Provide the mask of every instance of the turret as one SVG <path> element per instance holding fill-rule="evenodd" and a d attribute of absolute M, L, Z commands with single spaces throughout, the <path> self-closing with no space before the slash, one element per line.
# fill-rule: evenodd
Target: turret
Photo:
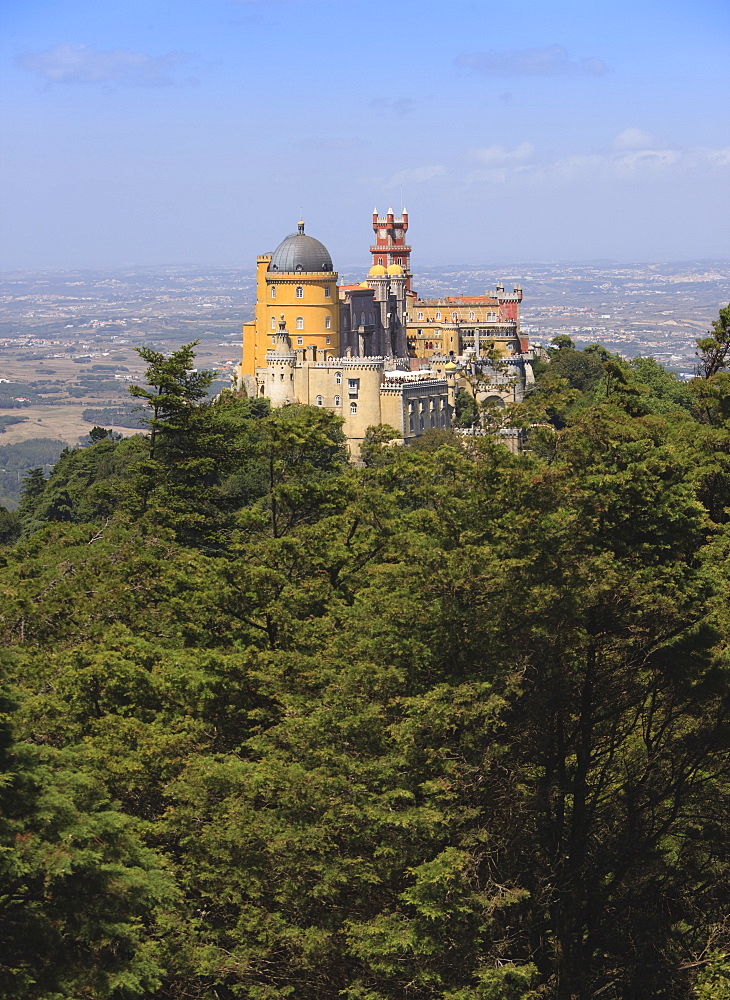
<path fill-rule="evenodd" d="M 297 362 L 297 355 L 293 347 L 287 331 L 285 318 L 283 313 L 279 323 L 279 327 L 274 339 L 274 343 L 266 354 L 266 374 L 265 395 L 269 397 L 272 407 L 279 407 L 296 401 L 294 375 Z"/>

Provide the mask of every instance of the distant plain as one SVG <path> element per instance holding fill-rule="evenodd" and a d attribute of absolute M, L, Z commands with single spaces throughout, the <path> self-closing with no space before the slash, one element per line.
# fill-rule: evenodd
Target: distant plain
<path fill-rule="evenodd" d="M 145 366 L 134 348 L 143 345 L 165 352 L 197 339 L 197 366 L 218 372 L 213 391 L 224 389 L 240 356 L 240 325 L 252 316 L 256 285 L 252 268 L 130 267 L 114 269 L 0 273 L 0 414 L 28 418 L 0 432 L 0 445 L 53 436 L 75 446 L 97 421 L 84 416 L 84 411 L 130 409 L 136 404 L 127 393 L 130 382 L 143 382 Z M 579 347 L 596 341 L 625 356 L 651 355 L 684 378 L 692 375 L 695 339 L 708 330 L 720 307 L 730 302 L 730 261 L 698 261 L 622 264 L 605 261 L 574 263 L 536 262 L 418 268 L 414 263 L 414 286 L 421 297 L 484 293 L 501 280 L 523 286 L 522 324 L 532 341 L 546 343 L 558 333 L 568 333 Z M 362 263 L 341 268 L 340 280 L 360 281 L 367 270 Z M 104 423 L 125 435 L 138 432 L 109 420 Z"/>

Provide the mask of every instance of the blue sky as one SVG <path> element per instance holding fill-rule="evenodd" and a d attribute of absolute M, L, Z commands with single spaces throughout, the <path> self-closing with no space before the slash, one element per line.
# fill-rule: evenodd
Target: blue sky
<path fill-rule="evenodd" d="M 324 241 L 341 267 L 367 260 L 372 206 L 400 208 L 401 192 L 410 214 L 414 265 L 609 258 L 627 261 L 730 257 L 730 7 L 725 0 L 663 0 L 470 2 L 301 0 L 3 0 L 0 51 L 3 223 L 2 269 L 185 263 L 251 265 L 256 254 L 273 248 L 304 213 L 308 232 Z"/>

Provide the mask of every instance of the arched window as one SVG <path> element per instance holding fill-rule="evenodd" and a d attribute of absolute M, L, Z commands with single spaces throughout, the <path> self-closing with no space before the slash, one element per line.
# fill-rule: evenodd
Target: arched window
<path fill-rule="evenodd" d="M 325 329 L 331 329 L 331 317 L 327 316 L 325 318 Z"/>
<path fill-rule="evenodd" d="M 276 318 L 272 315 L 270 322 L 271 329 L 274 330 L 276 329 Z"/>
<path fill-rule="evenodd" d="M 276 286 L 272 285 L 270 289 L 270 297 L 273 299 L 277 298 L 276 297 Z"/>
<path fill-rule="evenodd" d="M 303 286 L 299 285 L 297 286 L 296 287 L 296 298 L 299 299 L 303 299 L 304 295 L 304 291 Z"/>
<path fill-rule="evenodd" d="M 341 405 L 341 398 L 339 395 L 335 395 L 334 398 L 334 405 L 338 407 Z"/>
<path fill-rule="evenodd" d="M 456 312 L 452 312 L 451 316 L 452 320 L 452 321 L 456 322 L 458 318 L 458 314 Z"/>
<path fill-rule="evenodd" d="M 398 265 L 402 265 L 402 258 L 396 258 L 396 264 Z"/>
<path fill-rule="evenodd" d="M 316 405 L 318 406 L 322 406 L 323 404 L 323 397 L 319 394 L 316 398 Z"/>
<path fill-rule="evenodd" d="M 357 412 L 357 402 L 353 401 L 350 404 L 350 413 L 352 414 L 356 414 Z"/>
<path fill-rule="evenodd" d="M 423 321 L 424 317 L 424 316 L 423 312 L 418 312 L 417 317 L 417 318 L 419 321 Z"/>
<path fill-rule="evenodd" d="M 338 385 L 342 384 L 342 375 L 339 371 L 335 373 L 335 383 Z"/>
<path fill-rule="evenodd" d="M 271 341 L 272 345 L 275 345 L 276 341 L 276 339 L 275 337 L 271 337 Z"/>
<path fill-rule="evenodd" d="M 437 313 L 436 311 L 435 318 L 438 322 L 439 321 L 442 319 L 442 315 L 440 311 L 438 311 Z"/>
<path fill-rule="evenodd" d="M 364 312 L 361 312 L 360 317 L 360 325 L 364 326 L 366 321 L 365 314 Z"/>
<path fill-rule="evenodd" d="M 303 317 L 297 317 L 296 320 L 296 329 L 299 330 L 303 330 L 304 328 L 304 321 Z"/>
<path fill-rule="evenodd" d="M 472 311 L 470 311 L 469 314 L 469 319 L 470 321 L 474 321 L 475 319 L 475 313 Z"/>

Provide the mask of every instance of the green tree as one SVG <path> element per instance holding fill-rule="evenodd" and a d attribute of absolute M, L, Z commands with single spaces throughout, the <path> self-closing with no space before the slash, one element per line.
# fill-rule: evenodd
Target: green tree
<path fill-rule="evenodd" d="M 462 428 L 472 427 L 479 424 L 479 408 L 473 395 L 463 388 L 461 388 L 457 391 L 455 402 L 456 426 Z"/>
<path fill-rule="evenodd" d="M 390 443 L 399 439 L 400 435 L 394 428 L 386 424 L 380 424 L 376 426 L 369 426 L 366 430 L 360 449 L 360 458 L 367 467 L 374 467 L 390 460 L 391 454 Z"/>
<path fill-rule="evenodd" d="M 697 375 L 702 378 L 709 379 L 725 369 L 730 365 L 730 305 L 719 311 L 719 318 L 712 324 L 713 332 L 706 337 L 697 340 L 698 349 L 696 353 L 698 358 Z"/>
<path fill-rule="evenodd" d="M 146 380 L 161 390 L 156 394 L 132 386 L 133 393 L 148 400 L 152 410 L 149 458 L 136 465 L 125 496 L 125 508 L 132 517 L 144 516 L 152 522 L 172 529 L 178 538 L 190 546 L 219 549 L 226 544 L 236 509 L 267 492 L 266 471 L 258 450 L 261 434 L 256 424 L 269 409 L 267 401 L 247 398 L 227 392 L 213 401 L 202 401 L 213 376 L 211 372 L 195 372 L 192 368 L 194 357 L 191 344 L 167 358 L 152 351 L 142 355 L 151 362 Z"/>
<path fill-rule="evenodd" d="M 107 429 L 99 426 L 94 426 L 88 436 L 90 445 L 105 439 L 120 440 L 122 435 L 115 432 L 111 429 Z"/>
<path fill-rule="evenodd" d="M 32 530 L 35 524 L 36 513 L 45 489 L 46 481 L 42 468 L 34 468 L 29 470 L 24 479 L 18 511 L 18 516 L 24 532 L 27 533 Z"/>
<path fill-rule="evenodd" d="M 262 423 L 258 449 L 268 474 L 267 502 L 269 506 L 271 535 L 276 538 L 291 531 L 296 525 L 319 519 L 339 506 L 347 458 L 341 419 L 324 408 L 292 405 L 272 412 Z"/>
<path fill-rule="evenodd" d="M 185 434 L 196 407 L 207 395 L 216 373 L 212 371 L 197 371 L 194 367 L 194 348 L 199 341 L 193 341 L 167 356 L 146 347 L 135 349 L 148 366 L 144 377 L 149 389 L 134 385 L 128 388 L 132 396 L 146 401 L 153 415 L 148 420 L 150 431 L 150 458 L 154 459 L 159 433 L 164 430 L 164 448 L 169 456 L 173 457 L 175 445 Z"/>
<path fill-rule="evenodd" d="M 673 373 L 669 371 L 651 357 L 637 357 L 630 360 L 628 364 L 635 374 L 637 381 L 650 390 L 646 400 L 647 410 L 651 412 L 670 412 L 678 407 L 691 411 L 693 404 L 692 392 L 687 383 L 682 381 Z"/>
<path fill-rule="evenodd" d="M 6 545 L 11 544 L 17 540 L 20 536 L 22 528 L 19 516 L 16 512 L 8 511 L 6 507 L 0 506 L 0 545 Z"/>
<path fill-rule="evenodd" d="M 594 390 L 604 376 L 604 365 L 600 356 L 595 353 L 575 350 L 569 344 L 565 344 L 552 354 L 547 374 L 551 380 L 557 377 L 565 379 L 569 387 L 584 393 Z"/>
<path fill-rule="evenodd" d="M 551 343 L 557 351 L 568 349 L 573 350 L 575 349 L 575 345 L 571 338 L 566 334 L 559 334 L 551 339 Z"/>
<path fill-rule="evenodd" d="M 172 900 L 173 888 L 156 855 L 142 844 L 134 823 L 114 809 L 97 779 L 78 771 L 71 756 L 18 741 L 12 731 L 13 701 L 4 686 L 0 700 L 0 916 L 4 946 L 0 955 L 0 991 L 9 1000 L 74 1000 L 81 995 L 113 999 L 150 996 L 160 984 L 163 972 L 153 941 L 156 909 Z"/>

